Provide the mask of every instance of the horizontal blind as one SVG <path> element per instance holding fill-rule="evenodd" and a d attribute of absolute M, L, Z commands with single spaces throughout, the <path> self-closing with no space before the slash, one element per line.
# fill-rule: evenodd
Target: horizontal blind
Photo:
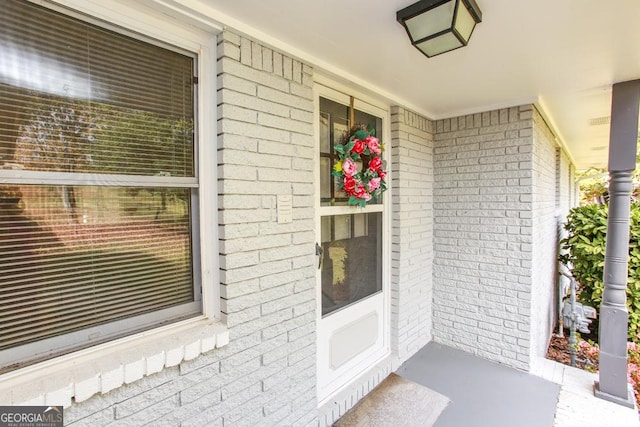
<path fill-rule="evenodd" d="M 33 186 L 13 187 L 0 186 L 0 287 L 2 295 L 0 302 L 0 349 L 64 333 L 193 301 L 193 288 L 189 207 L 189 190 L 173 189 L 49 186 Z"/>
<path fill-rule="evenodd" d="M 126 331 L 150 327 L 150 320 L 168 322 L 200 312 L 198 280 L 194 268 L 194 207 L 198 191 L 195 171 L 194 132 L 194 57 L 129 37 L 24 1 L 0 0 L 3 21 L 0 27 L 0 175 L 7 184 L 0 187 L 0 356 L 35 347 L 43 354 L 90 344 L 66 341 L 78 331 L 109 330 L 101 339 L 120 335 L 115 325 L 126 322 Z M 43 184 L 17 180 L 15 171 L 36 171 Z M 149 177 L 161 177 L 163 187 L 152 186 L 140 187 Z M 101 176 L 99 180 L 78 179 L 82 176 Z M 194 178 L 186 185 L 185 178 Z"/>
<path fill-rule="evenodd" d="M 11 0 L 0 0 L 4 23 L 0 29 L 0 163 L 11 163 L 13 167 L 28 170 L 175 176 L 185 177 L 194 176 L 193 116 L 194 100 L 193 89 L 194 61 L 191 57 L 100 28 L 28 3 Z"/>

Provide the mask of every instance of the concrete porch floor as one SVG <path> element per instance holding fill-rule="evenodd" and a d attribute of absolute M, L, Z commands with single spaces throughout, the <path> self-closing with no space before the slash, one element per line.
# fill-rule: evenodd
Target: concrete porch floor
<path fill-rule="evenodd" d="M 596 375 L 544 359 L 537 360 L 535 364 L 535 375 L 516 370 L 437 343 L 429 343 L 398 369 L 397 374 L 446 396 L 452 401 L 435 423 L 435 427 L 456 427 L 465 426 L 488 427 L 574 427 L 635 427 L 640 425 L 637 411 L 593 397 L 592 386 Z"/>

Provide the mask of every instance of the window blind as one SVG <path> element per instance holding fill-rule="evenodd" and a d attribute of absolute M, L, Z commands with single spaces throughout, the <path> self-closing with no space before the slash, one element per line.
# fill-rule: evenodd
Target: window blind
<path fill-rule="evenodd" d="M 193 153 L 193 58 L 116 33 L 22 2 L 2 0 L 3 23 L 0 32 L 0 160 L 10 160 L 26 170 L 113 173 L 140 175 L 194 176 Z"/>
<path fill-rule="evenodd" d="M 161 47 L 22 1 L 0 0 L 4 23 L 0 28 L 0 180 L 0 283 L 0 365 L 17 362 L 6 355 L 15 348 L 34 348 L 33 355 L 55 353 L 55 348 L 71 348 L 67 338 L 74 332 L 105 327 L 128 318 L 126 331 L 151 327 L 150 318 L 157 324 L 200 313 L 197 255 L 194 251 L 198 225 L 195 219 L 198 186 L 187 185 L 178 178 L 196 178 L 194 144 L 194 58 L 185 53 Z M 45 183 L 49 173 L 56 175 L 56 185 L 28 185 L 10 181 L 15 170 L 38 174 Z M 140 185 L 140 176 L 161 176 L 168 179 L 166 188 Z M 105 179 L 81 181 L 81 174 L 98 174 Z M 108 334 L 98 334 L 101 340 L 124 333 L 110 329 Z M 85 336 L 76 346 L 90 345 Z M 158 322 L 158 313 L 172 313 Z M 108 175 L 118 175 L 116 187 Z"/>

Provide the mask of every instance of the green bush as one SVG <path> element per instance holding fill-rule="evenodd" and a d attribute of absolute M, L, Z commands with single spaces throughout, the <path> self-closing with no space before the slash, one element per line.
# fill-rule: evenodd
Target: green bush
<path fill-rule="evenodd" d="M 573 266 L 572 273 L 579 285 L 578 300 L 599 309 L 602 300 L 604 263 L 605 253 L 608 205 L 587 205 L 574 208 L 569 213 L 565 227 L 569 236 L 561 241 L 564 254 L 560 256 L 560 261 L 567 266 L 569 262 Z M 629 311 L 629 338 L 635 342 L 639 341 L 638 336 L 640 330 L 640 204 L 632 204 L 631 210 L 627 298 L 627 304 Z"/>

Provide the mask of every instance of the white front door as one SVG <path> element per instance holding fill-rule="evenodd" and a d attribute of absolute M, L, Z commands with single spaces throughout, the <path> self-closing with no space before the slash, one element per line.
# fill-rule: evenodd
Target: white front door
<path fill-rule="evenodd" d="M 317 131 L 316 158 L 318 169 L 316 180 L 317 214 L 317 243 L 316 247 L 318 266 L 317 276 L 318 304 L 318 393 L 320 405 L 389 354 L 389 298 L 388 237 L 389 221 L 387 209 L 390 191 L 385 192 L 381 201 L 368 203 L 365 207 L 348 206 L 348 195 L 339 189 L 331 172 L 338 159 L 334 150 L 353 125 L 364 125 L 373 130 L 383 144 L 388 143 L 388 112 L 382 108 L 354 99 L 354 123 L 350 122 L 350 96 L 321 86 L 318 90 L 318 99 L 316 111 Z M 389 144 L 381 157 L 389 160 Z"/>

